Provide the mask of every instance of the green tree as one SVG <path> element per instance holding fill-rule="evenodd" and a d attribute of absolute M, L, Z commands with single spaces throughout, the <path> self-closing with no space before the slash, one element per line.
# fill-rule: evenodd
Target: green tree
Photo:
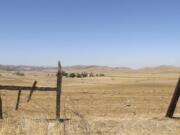
<path fill-rule="evenodd" d="M 15 74 L 18 76 L 24 76 L 25 74 L 21 72 L 16 72 Z"/>
<path fill-rule="evenodd" d="M 106 76 L 105 75 L 101 73 L 99 76 L 104 77 L 102 76 Z"/>
<path fill-rule="evenodd" d="M 75 73 L 70 73 L 69 77 L 73 78 L 77 76 L 76 75 Z"/>
<path fill-rule="evenodd" d="M 82 75 L 82 77 L 87 77 L 89 75 L 85 72 L 83 72 Z"/>
<path fill-rule="evenodd" d="M 68 77 L 68 73 L 67 73 L 64 71 L 62 71 L 62 76 Z"/>
<path fill-rule="evenodd" d="M 82 74 L 78 73 L 76 75 L 77 78 L 82 78 Z"/>
<path fill-rule="evenodd" d="M 94 77 L 94 75 L 91 71 L 90 76 L 90 77 Z"/>

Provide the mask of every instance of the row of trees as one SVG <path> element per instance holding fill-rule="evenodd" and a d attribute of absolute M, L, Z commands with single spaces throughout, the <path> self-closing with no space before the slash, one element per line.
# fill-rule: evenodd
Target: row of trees
<path fill-rule="evenodd" d="M 79 78 L 92 77 L 99 77 L 100 76 L 101 77 L 106 75 L 102 74 L 96 74 L 83 72 L 81 73 L 68 73 L 64 71 L 62 73 L 63 76 L 68 77 L 75 78 L 75 77 Z"/>

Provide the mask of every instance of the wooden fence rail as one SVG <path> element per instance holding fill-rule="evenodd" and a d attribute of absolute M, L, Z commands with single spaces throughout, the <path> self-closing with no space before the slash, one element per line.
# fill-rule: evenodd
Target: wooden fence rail
<path fill-rule="evenodd" d="M 21 91 L 24 90 L 30 90 L 30 92 L 29 96 L 27 100 L 29 102 L 33 93 L 33 91 L 55 91 L 56 93 L 56 119 L 59 120 L 60 118 L 60 107 L 61 97 L 62 81 L 62 73 L 61 64 L 62 63 L 58 62 L 58 66 L 57 79 L 57 86 L 55 87 L 36 87 L 36 83 L 37 83 L 36 81 L 34 82 L 32 87 L 28 86 L 21 86 L 5 85 L 0 85 L 0 90 L 11 90 L 15 91 L 20 90 L 18 94 L 16 108 L 17 111 L 18 109 L 20 99 Z M 2 108 L 2 104 L 1 95 L 0 98 L 0 119 L 4 118 L 3 117 L 2 115 L 3 113 Z"/>
<path fill-rule="evenodd" d="M 18 89 L 25 90 L 30 90 L 33 88 L 29 86 L 14 86 L 4 85 L 0 85 L 0 90 L 20 90 Z M 41 91 L 55 91 L 58 89 L 55 87 L 35 87 L 34 90 Z"/>

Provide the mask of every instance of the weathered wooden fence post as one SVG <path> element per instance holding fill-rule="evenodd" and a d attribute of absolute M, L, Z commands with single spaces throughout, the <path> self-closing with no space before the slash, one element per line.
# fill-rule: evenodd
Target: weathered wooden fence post
<path fill-rule="evenodd" d="M 17 99 L 16 108 L 14 109 L 18 110 L 19 106 L 20 98 L 21 94 L 21 90 L 19 90 Z"/>
<path fill-rule="evenodd" d="M 59 60 L 58 65 L 57 79 L 57 83 L 56 98 L 56 119 L 60 119 L 60 102 L 61 100 L 60 101 L 61 96 L 62 82 L 62 74 L 61 69 L 62 71 L 61 66 L 61 64 Z"/>
<path fill-rule="evenodd" d="M 170 104 L 168 108 L 168 110 L 166 114 L 166 117 L 172 118 L 175 111 L 176 106 L 180 95 L 180 77 L 177 84 L 177 85 L 172 98 Z"/>
<path fill-rule="evenodd" d="M 29 96 L 27 102 L 29 102 L 30 101 L 35 88 L 37 83 L 37 81 L 34 81 L 32 88 L 31 88 Z"/>
<path fill-rule="evenodd" d="M 2 107 L 3 109 L 2 104 L 1 94 L 0 97 L 0 119 L 3 119 L 3 110 Z"/>

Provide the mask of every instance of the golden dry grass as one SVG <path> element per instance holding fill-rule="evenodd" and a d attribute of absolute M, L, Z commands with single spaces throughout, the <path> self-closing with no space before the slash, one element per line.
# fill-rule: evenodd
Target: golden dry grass
<path fill-rule="evenodd" d="M 69 118 L 70 120 L 60 123 L 49 119 L 55 118 L 55 92 L 39 92 L 37 91 L 33 93 L 32 100 L 28 103 L 26 102 L 29 92 L 23 91 L 19 110 L 15 112 L 15 107 L 17 95 L 17 91 L 12 92 L 8 91 L 1 91 L 3 103 L 4 120 L 1 120 L 1 125 L 0 134 L 5 135 L 49 135 L 54 135 L 58 134 L 67 135 L 177 135 L 180 131 L 180 111 L 180 105 L 178 104 L 175 115 L 178 119 L 168 119 L 164 117 L 173 92 L 177 82 L 179 75 L 174 73 L 158 74 L 140 74 L 131 73 L 127 74 L 120 74 L 117 76 L 99 77 L 79 79 L 63 78 L 63 89 L 61 107 L 61 114 L 62 118 Z M 0 85 L 32 85 L 34 79 L 38 81 L 38 86 L 56 86 L 56 79 L 54 71 L 50 73 L 46 72 L 25 72 L 25 76 L 17 76 L 14 72 L 0 71 Z"/>

